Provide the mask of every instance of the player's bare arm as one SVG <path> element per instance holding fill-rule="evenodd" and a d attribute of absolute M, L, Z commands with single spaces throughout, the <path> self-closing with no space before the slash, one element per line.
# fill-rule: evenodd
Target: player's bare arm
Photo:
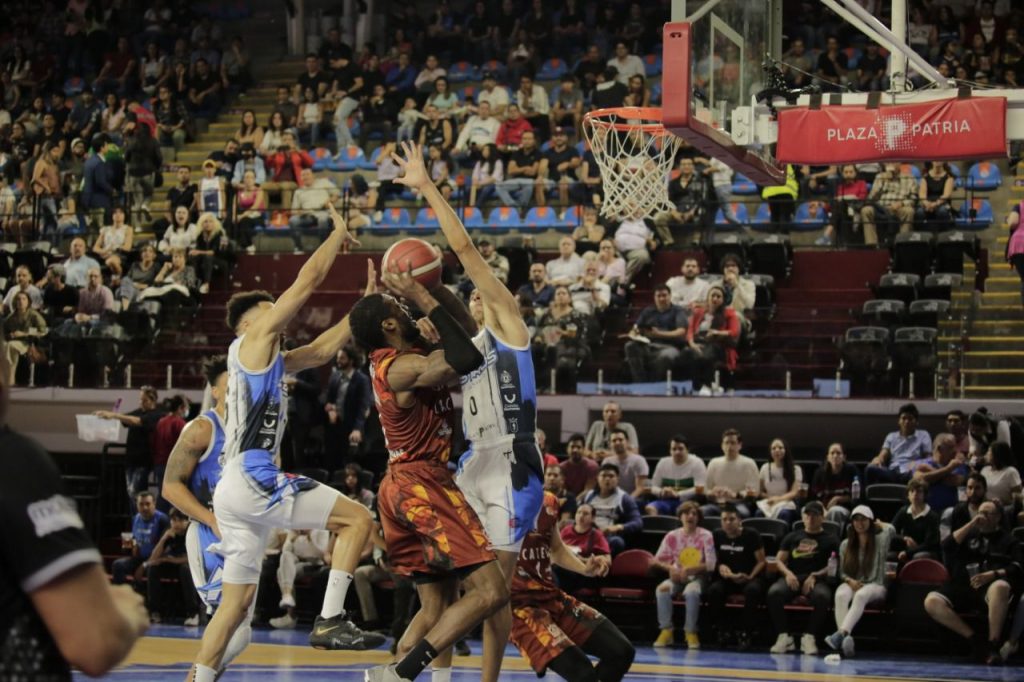
<path fill-rule="evenodd" d="M 162 495 L 174 506 L 190 517 L 208 526 L 220 537 L 220 533 L 214 514 L 194 496 L 189 487 L 189 481 L 201 457 L 206 450 L 213 436 L 213 426 L 209 419 L 200 417 L 186 424 L 169 456 L 162 484 Z"/>
<path fill-rule="evenodd" d="M 247 331 L 239 352 L 239 357 L 245 366 L 256 369 L 266 367 L 277 346 L 280 335 L 315 290 L 325 279 L 343 245 L 347 242 L 358 244 L 350 235 L 345 221 L 329 202 L 327 208 L 334 225 L 333 230 L 302 267 L 292 285 L 280 296 L 267 313 L 257 318 Z"/>
<path fill-rule="evenodd" d="M 348 314 L 340 322 L 322 333 L 311 343 L 288 352 L 284 353 L 285 369 L 289 372 L 296 372 L 304 369 L 318 367 L 328 363 L 335 358 L 339 350 L 347 344 L 352 337 Z M 367 259 L 367 284 L 363 295 L 370 295 L 376 291 L 376 273 L 372 260 Z"/>
<path fill-rule="evenodd" d="M 388 370 L 388 383 L 397 395 L 399 404 L 405 406 L 412 403 L 412 397 L 409 392 L 418 388 L 443 386 L 457 381 L 459 376 L 470 372 L 482 364 L 483 358 L 468 335 L 427 290 L 411 276 L 411 262 L 403 272 L 383 272 L 382 277 L 383 283 L 393 293 L 411 302 L 427 315 L 438 331 L 443 348 L 425 356 L 413 354 L 402 355 L 393 362 Z"/>
<path fill-rule="evenodd" d="M 552 562 L 559 567 L 587 576 L 602 576 L 608 571 L 607 563 L 595 555 L 584 561 L 574 552 L 568 549 L 562 540 L 558 531 L 554 530 L 551 535 L 550 552 Z"/>
<path fill-rule="evenodd" d="M 403 142 L 402 147 L 405 158 L 391 154 L 405 174 L 394 181 L 418 189 L 437 215 L 442 231 L 466 272 L 480 293 L 484 308 L 485 322 L 507 343 L 518 346 L 526 346 L 529 341 L 529 334 L 521 315 L 517 301 L 505 285 L 497 279 L 474 245 L 462 222 L 434 184 L 427 174 L 420 147 Z"/>

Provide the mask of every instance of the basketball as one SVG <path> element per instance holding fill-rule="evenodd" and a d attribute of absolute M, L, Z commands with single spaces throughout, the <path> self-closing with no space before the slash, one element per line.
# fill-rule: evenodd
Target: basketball
<path fill-rule="evenodd" d="M 405 238 L 393 244 L 385 253 L 382 259 L 381 266 L 382 271 L 400 272 L 406 270 L 411 263 L 413 277 L 428 290 L 437 287 L 441 281 L 442 264 L 440 255 L 429 243 L 417 238 Z"/>

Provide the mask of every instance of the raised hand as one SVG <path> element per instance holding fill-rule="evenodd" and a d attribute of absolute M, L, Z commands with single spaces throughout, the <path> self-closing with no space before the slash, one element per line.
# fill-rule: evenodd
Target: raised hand
<path fill-rule="evenodd" d="M 416 189 L 420 189 L 433 184 L 430 179 L 426 169 L 421 149 L 418 145 L 411 144 L 407 141 L 403 141 L 401 145 L 404 158 L 396 153 L 392 153 L 392 158 L 403 171 L 403 175 L 395 179 L 394 182 Z"/>

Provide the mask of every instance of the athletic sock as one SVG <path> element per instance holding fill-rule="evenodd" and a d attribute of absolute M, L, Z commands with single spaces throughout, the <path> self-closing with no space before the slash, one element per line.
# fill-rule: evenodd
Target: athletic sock
<path fill-rule="evenodd" d="M 195 664 L 192 680 L 194 682 L 214 682 L 214 681 L 218 672 L 212 668 L 199 664 Z"/>
<path fill-rule="evenodd" d="M 413 680 L 437 657 L 438 653 L 430 643 L 425 638 L 415 645 L 408 655 L 398 663 L 395 670 L 399 677 L 408 680 Z"/>
<path fill-rule="evenodd" d="M 344 609 L 344 604 L 348 588 L 353 580 L 353 575 L 345 571 L 335 569 L 331 569 L 324 598 L 321 614 L 322 618 L 331 618 L 342 613 Z"/>
<path fill-rule="evenodd" d="M 432 671 L 431 682 L 451 682 L 452 668 L 448 667 L 446 668 L 433 668 Z"/>

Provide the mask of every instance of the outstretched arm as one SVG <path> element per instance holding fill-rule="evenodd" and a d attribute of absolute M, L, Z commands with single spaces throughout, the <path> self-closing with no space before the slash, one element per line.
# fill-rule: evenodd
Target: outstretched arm
<path fill-rule="evenodd" d="M 466 272 L 480 293 L 484 307 L 485 323 L 499 334 L 506 343 L 524 347 L 529 341 L 529 334 L 523 321 L 515 298 L 505 285 L 497 279 L 474 245 L 462 222 L 434 184 L 426 171 L 420 147 L 403 142 L 402 146 L 405 158 L 392 154 L 393 158 L 404 171 L 404 175 L 394 181 L 420 191 L 437 215 L 442 231 Z"/>
<path fill-rule="evenodd" d="M 246 341 L 252 336 L 255 343 L 251 346 L 243 344 L 241 360 L 249 367 L 262 367 L 267 360 L 270 349 L 295 315 L 327 276 L 342 245 L 347 241 L 354 241 L 348 232 L 346 222 L 329 202 L 327 208 L 334 225 L 332 232 L 305 263 L 299 272 L 294 283 L 282 294 L 268 313 L 259 317 L 246 334 Z"/>
<path fill-rule="evenodd" d="M 220 533 L 213 512 L 200 502 L 189 488 L 188 483 L 199 459 L 207 448 L 212 437 L 212 424 L 207 418 L 198 418 L 186 424 L 169 456 L 162 484 L 162 495 L 175 507 L 190 517 L 210 527 L 219 537 Z"/>

